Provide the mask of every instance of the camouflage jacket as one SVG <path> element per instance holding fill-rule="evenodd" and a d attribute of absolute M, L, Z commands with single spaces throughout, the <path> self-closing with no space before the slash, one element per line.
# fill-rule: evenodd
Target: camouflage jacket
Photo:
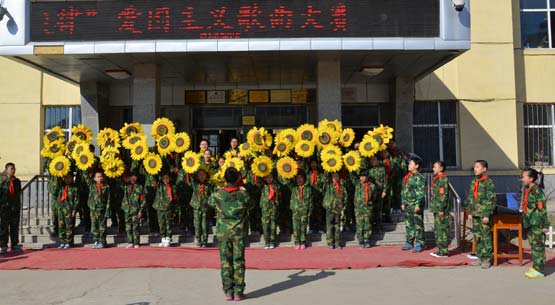
<path fill-rule="evenodd" d="M 208 200 L 213 188 L 211 184 L 207 183 L 201 183 L 195 179 L 191 179 L 190 182 L 193 191 L 192 196 L 190 203 L 191 207 L 195 209 L 199 209 L 203 211 L 206 211 L 208 207 Z"/>
<path fill-rule="evenodd" d="M 247 223 L 250 207 L 249 203 L 250 199 L 247 192 L 236 187 L 232 188 L 220 188 L 211 194 L 208 204 L 217 211 L 216 235 L 219 240 L 223 241 L 235 238 L 244 238 L 246 235 Z"/>
<path fill-rule="evenodd" d="M 422 209 L 424 208 L 426 189 L 426 185 L 424 176 L 419 173 L 414 174 L 407 174 L 403 181 L 403 187 L 401 193 L 401 202 L 406 206 L 410 207 L 414 207 L 418 206 Z"/>
<path fill-rule="evenodd" d="M 523 211 L 523 221 L 525 228 L 536 226 L 542 229 L 547 229 L 550 225 L 546 206 L 547 200 L 545 193 L 537 186 L 531 187 L 526 187 L 524 191 L 524 196 L 522 209 Z"/>
<path fill-rule="evenodd" d="M 496 197 L 495 186 L 493 182 L 490 178 L 485 177 L 485 179 L 481 181 L 478 181 L 484 177 L 481 175 L 474 178 L 470 184 L 467 198 L 466 203 L 467 203 L 470 215 L 478 217 L 489 217 L 493 214 L 496 201 Z M 475 188 L 476 182 L 478 186 L 475 193 Z"/>
<path fill-rule="evenodd" d="M 262 188 L 260 200 L 260 207 L 263 209 L 277 209 L 279 206 L 281 199 L 281 185 L 275 182 L 271 185 L 274 191 L 273 195 L 271 197 L 273 198 L 270 198 L 270 185 L 264 183 Z"/>
<path fill-rule="evenodd" d="M 404 158 L 400 155 L 391 155 L 389 159 L 390 159 L 391 169 L 391 174 L 393 178 L 402 179 L 407 172 L 407 167 Z"/>
<path fill-rule="evenodd" d="M 68 211 L 74 211 L 78 207 L 79 201 L 79 188 L 74 184 L 69 185 L 59 185 L 56 189 L 56 193 L 55 198 L 57 203 L 61 209 Z M 63 195 L 66 190 L 67 186 L 67 196 L 63 199 Z M 64 199 L 63 201 L 60 200 Z"/>
<path fill-rule="evenodd" d="M 167 186 L 160 182 L 156 190 L 156 194 L 155 199 L 153 204 L 153 208 L 160 211 L 166 211 L 171 208 L 177 199 L 176 196 L 176 188 L 174 184 L 169 184 L 170 189 L 168 192 Z"/>
<path fill-rule="evenodd" d="M 17 178 L 12 179 L 13 189 L 13 193 L 10 193 L 10 179 L 3 175 L 0 179 L 0 187 L 3 191 L 4 195 L 0 199 L 0 206 L 4 207 L 8 207 L 15 210 L 19 210 L 21 206 L 21 181 Z"/>
<path fill-rule="evenodd" d="M 108 184 L 98 185 L 89 175 L 85 175 L 85 180 L 88 186 L 89 190 L 88 200 L 87 204 L 91 211 L 99 212 L 108 211 L 109 209 L 111 196 L 110 193 L 110 188 Z"/>
<path fill-rule="evenodd" d="M 431 194 L 429 207 L 431 212 L 435 213 L 439 212 L 443 212 L 445 213 L 449 212 L 449 180 L 445 174 L 439 174 L 441 175 L 436 175 L 433 179 L 432 185 L 430 187 Z"/>
<path fill-rule="evenodd" d="M 385 167 L 381 166 L 377 166 L 375 167 L 370 167 L 368 171 L 369 171 L 369 180 L 377 186 L 375 190 L 377 191 L 375 192 L 383 192 L 388 190 L 389 188 L 389 182 L 386 178 L 386 171 Z"/>
<path fill-rule="evenodd" d="M 355 187 L 354 194 L 354 205 L 357 210 L 365 210 L 372 207 L 373 203 L 373 194 L 375 190 L 376 186 L 375 184 L 371 182 L 363 183 L 359 180 L 354 182 Z"/>
<path fill-rule="evenodd" d="M 312 191 L 312 187 L 307 183 L 301 187 L 302 186 L 297 185 L 290 185 L 291 194 L 290 205 L 290 209 L 296 211 L 310 211 L 312 207 L 312 198 L 313 196 Z M 301 193 L 301 189 L 302 187 L 302 196 Z"/>
<path fill-rule="evenodd" d="M 145 208 L 145 191 L 143 186 L 137 183 L 134 185 L 128 184 L 123 187 L 123 198 L 121 207 L 124 212 L 129 215 L 134 215 L 138 214 L 141 210 Z"/>
<path fill-rule="evenodd" d="M 318 193 L 322 193 L 324 187 L 327 181 L 326 176 L 326 174 L 321 171 L 313 171 L 311 170 L 307 172 L 307 180 L 312 188 L 316 196 L 317 194 Z"/>
<path fill-rule="evenodd" d="M 341 212 L 348 201 L 348 194 L 344 182 L 342 181 L 339 182 L 339 187 L 340 193 L 335 184 L 331 180 L 323 186 L 323 192 L 324 195 L 323 200 L 323 207 L 328 210 L 334 210 L 338 212 Z"/>

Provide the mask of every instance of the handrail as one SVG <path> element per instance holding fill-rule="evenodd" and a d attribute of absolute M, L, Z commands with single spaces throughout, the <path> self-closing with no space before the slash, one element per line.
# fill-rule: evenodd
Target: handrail
<path fill-rule="evenodd" d="M 454 206 L 452 206 L 453 210 L 454 221 L 454 225 L 455 241 L 457 248 L 460 246 L 461 236 L 461 215 L 462 201 L 460 196 L 454 187 L 451 183 L 449 183 L 449 187 L 450 195 L 454 200 Z"/>
<path fill-rule="evenodd" d="M 20 197 L 21 201 L 20 214 L 20 233 L 23 234 L 23 228 L 31 226 L 31 211 L 34 207 L 35 213 L 35 218 L 39 219 L 39 208 L 41 212 L 40 215 L 43 217 L 50 214 L 50 195 L 48 189 L 45 185 L 50 177 L 49 175 L 36 175 L 22 186 Z M 26 207 L 26 216 L 24 213 Z M 26 200 L 27 205 L 24 205 Z"/>

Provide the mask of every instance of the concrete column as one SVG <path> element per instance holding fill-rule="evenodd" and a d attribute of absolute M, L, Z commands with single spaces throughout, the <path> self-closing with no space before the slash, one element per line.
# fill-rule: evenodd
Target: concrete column
<path fill-rule="evenodd" d="M 152 123 L 160 114 L 160 95 L 161 91 L 160 86 L 159 68 L 157 64 L 138 64 L 134 66 L 133 81 L 133 98 L 132 102 L 133 108 L 133 121 L 141 123 L 143 125 L 145 134 L 150 135 Z M 154 144 L 150 138 L 149 136 L 149 144 Z"/>
<path fill-rule="evenodd" d="M 341 86 L 340 63 L 340 59 L 320 59 L 317 65 L 317 104 L 318 120 L 328 119 L 332 120 L 336 119 L 341 120 Z"/>
<path fill-rule="evenodd" d="M 99 89 L 100 85 L 94 81 L 89 82 L 83 82 L 80 84 L 81 100 L 81 109 L 82 123 L 89 128 L 90 128 L 93 134 L 94 135 L 97 135 L 99 131 L 103 128 L 103 118 L 102 111 L 107 107 L 102 107 L 103 100 L 99 94 Z M 96 140 L 96 136 L 94 136 L 93 139 L 93 144 L 98 147 Z M 98 155 L 98 150 L 96 152 Z"/>
<path fill-rule="evenodd" d="M 411 152 L 413 151 L 413 114 L 415 95 L 415 81 L 411 78 L 397 77 L 394 82 L 395 102 L 395 138 L 398 145 L 402 151 Z"/>

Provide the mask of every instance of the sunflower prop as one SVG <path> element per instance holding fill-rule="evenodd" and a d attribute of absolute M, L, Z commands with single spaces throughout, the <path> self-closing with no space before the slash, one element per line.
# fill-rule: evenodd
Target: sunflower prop
<path fill-rule="evenodd" d="M 244 166 L 244 162 L 240 158 L 234 157 L 226 159 L 223 167 L 226 169 L 232 167 L 236 169 L 237 171 L 241 171 L 242 170 Z"/>
<path fill-rule="evenodd" d="M 83 124 L 80 124 L 75 126 L 71 129 L 72 136 L 72 140 L 74 136 L 84 142 L 90 143 L 93 139 L 93 134 L 91 130 Z"/>
<path fill-rule="evenodd" d="M 346 128 L 345 130 L 344 128 L 339 139 L 339 143 L 345 148 L 350 147 L 353 142 L 355 138 L 355 134 L 354 130 L 350 128 Z"/>
<path fill-rule="evenodd" d="M 146 157 L 149 152 L 148 144 L 144 141 L 139 141 L 131 148 L 130 153 L 132 159 L 138 161 L 142 160 Z"/>
<path fill-rule="evenodd" d="M 318 130 L 318 134 L 316 140 L 316 144 L 321 148 L 322 148 L 328 145 L 333 145 L 337 143 L 339 138 L 339 133 L 331 129 L 331 128 L 324 127 L 319 129 Z"/>
<path fill-rule="evenodd" d="M 147 139 L 145 135 L 143 134 L 135 134 L 124 139 L 122 143 L 123 147 L 129 150 L 131 150 L 137 142 L 145 142 L 146 144 Z"/>
<path fill-rule="evenodd" d="M 151 134 L 155 139 L 157 139 L 165 135 L 170 134 L 174 134 L 175 132 L 175 127 L 172 121 L 167 118 L 163 117 L 157 119 L 153 122 Z"/>
<path fill-rule="evenodd" d="M 389 139 L 390 141 L 393 137 L 393 128 L 389 127 L 390 126 L 385 126 L 382 124 L 380 124 L 380 126 L 373 129 L 373 132 L 381 135 L 384 140 L 384 142 L 389 143 Z"/>
<path fill-rule="evenodd" d="M 289 153 L 293 148 L 293 147 L 292 143 L 285 139 L 278 140 L 276 137 L 276 142 L 274 147 L 273 154 L 277 156 L 278 157 L 283 157 L 288 155 Z"/>
<path fill-rule="evenodd" d="M 107 163 L 113 160 L 114 159 L 118 158 L 119 154 L 119 151 L 110 149 L 103 149 L 100 155 L 100 160 L 101 164 Z"/>
<path fill-rule="evenodd" d="M 65 144 L 63 142 L 63 138 L 59 138 L 57 141 L 48 143 L 48 144 L 43 147 L 40 153 L 42 157 L 53 159 L 64 154 L 66 150 Z"/>
<path fill-rule="evenodd" d="M 322 160 L 322 167 L 326 172 L 331 173 L 338 172 L 341 170 L 343 163 L 342 165 L 342 160 L 341 156 L 335 155 L 331 155 Z"/>
<path fill-rule="evenodd" d="M 101 149 L 111 148 L 115 149 L 119 149 L 119 147 L 121 147 L 119 135 L 118 131 L 115 130 L 110 128 L 104 128 L 97 136 L 97 141 Z"/>
<path fill-rule="evenodd" d="M 182 167 L 185 172 L 189 174 L 193 174 L 198 171 L 199 168 L 201 164 L 201 158 L 200 154 L 198 154 L 192 151 L 187 151 L 184 155 L 182 161 Z"/>
<path fill-rule="evenodd" d="M 124 174 L 125 170 L 125 166 L 124 162 L 120 159 L 119 158 L 115 158 L 108 161 L 103 164 L 103 168 L 106 176 L 109 178 L 114 178 L 112 179 L 118 178 Z"/>
<path fill-rule="evenodd" d="M 182 132 L 180 133 L 175 134 L 174 139 L 174 145 L 175 145 L 174 149 L 176 153 L 182 153 L 188 150 L 190 146 L 191 141 L 189 136 L 186 132 Z"/>
<path fill-rule="evenodd" d="M 280 159 L 279 159 L 277 163 L 277 169 L 278 175 L 285 179 L 291 179 L 295 177 L 298 171 L 297 165 L 295 161 L 295 160 L 290 157 L 284 157 Z"/>
<path fill-rule="evenodd" d="M 266 150 L 271 146 L 272 142 L 272 137 L 262 126 L 261 128 L 253 127 L 247 134 L 247 140 L 252 150 L 260 152 Z"/>
<path fill-rule="evenodd" d="M 279 140 L 286 140 L 290 142 L 293 148 L 295 146 L 299 139 L 298 134 L 295 129 L 289 128 L 287 129 L 285 129 L 279 132 L 276 137 Z"/>
<path fill-rule="evenodd" d="M 315 143 L 318 135 L 318 132 L 314 126 L 315 125 L 309 124 L 302 124 L 297 130 L 299 141 L 306 141 Z"/>
<path fill-rule="evenodd" d="M 160 156 L 165 156 L 169 154 L 174 151 L 175 145 L 174 140 L 175 142 L 174 135 L 172 134 L 168 134 L 158 138 L 157 143 L 157 149 Z"/>
<path fill-rule="evenodd" d="M 358 152 L 356 151 L 351 151 L 349 152 L 343 156 L 343 163 L 346 169 L 350 172 L 354 172 L 359 170 L 361 165 L 361 158 Z"/>
<path fill-rule="evenodd" d="M 90 152 L 90 144 L 83 142 L 82 143 L 78 143 L 72 151 L 72 153 L 71 157 L 75 160 L 78 158 L 81 153 L 86 152 Z"/>
<path fill-rule="evenodd" d="M 360 144 L 359 149 L 361 155 L 365 157 L 371 157 L 375 155 L 379 150 L 380 149 L 380 145 L 374 138 L 369 136 L 365 136 Z"/>
<path fill-rule="evenodd" d="M 149 175 L 157 175 L 160 171 L 162 167 L 162 160 L 160 156 L 156 154 L 152 153 L 150 153 L 144 158 L 143 163 L 145 170 Z"/>
<path fill-rule="evenodd" d="M 333 145 L 328 145 L 324 147 L 323 147 L 321 151 L 321 159 L 324 160 L 329 157 L 332 156 L 337 156 L 341 157 L 342 153 L 340 149 L 337 146 Z"/>
<path fill-rule="evenodd" d="M 121 137 L 125 139 L 134 135 L 140 134 L 144 134 L 143 128 L 141 124 L 137 122 L 133 122 L 135 123 L 125 123 L 123 127 L 120 129 L 120 133 Z"/>
<path fill-rule="evenodd" d="M 315 146 L 312 142 L 306 141 L 300 141 L 296 144 L 295 149 L 295 153 L 299 156 L 305 158 L 309 158 L 314 154 Z"/>
<path fill-rule="evenodd" d="M 94 163 L 94 156 L 90 151 L 86 150 L 81 153 L 76 157 L 78 158 L 74 158 L 75 162 L 77 168 L 83 171 L 85 171 L 89 169 Z"/>
<path fill-rule="evenodd" d="M 72 137 L 70 141 L 68 143 L 67 141 L 65 153 L 68 157 L 71 157 L 74 150 L 77 145 L 83 142 L 83 141 L 79 140 L 81 139 L 77 137 Z"/>
<path fill-rule="evenodd" d="M 254 155 L 254 152 L 252 151 L 251 146 L 248 142 L 246 142 L 239 145 L 239 156 L 242 157 L 249 157 Z"/>
<path fill-rule="evenodd" d="M 273 169 L 273 165 L 272 161 L 269 157 L 265 156 L 259 156 L 253 160 L 252 166 L 252 170 L 254 174 L 258 177 L 265 177 L 271 174 L 271 173 Z"/>
<path fill-rule="evenodd" d="M 342 124 L 338 120 L 330 121 L 326 119 L 323 120 L 318 123 L 318 129 L 323 129 L 330 128 L 333 132 L 340 133 L 341 133 L 342 129 Z"/>
<path fill-rule="evenodd" d="M 47 144 L 61 140 L 61 142 L 65 141 L 64 133 L 63 129 L 59 126 L 55 126 L 46 133 L 43 138 L 44 139 L 44 143 Z"/>
<path fill-rule="evenodd" d="M 378 151 L 385 150 L 389 141 L 388 139 L 384 139 L 381 135 L 372 131 L 370 131 L 364 136 L 363 140 L 365 138 L 370 138 L 374 139 L 375 142 L 378 143 Z"/>
<path fill-rule="evenodd" d="M 71 166 L 70 161 L 67 157 L 63 156 L 57 156 L 50 162 L 49 167 L 49 171 L 52 176 L 58 177 L 62 177 L 66 175 L 70 172 L 70 168 Z"/>
<path fill-rule="evenodd" d="M 224 177 L 224 173 L 223 170 L 220 170 L 217 172 L 212 176 L 211 175 L 211 179 L 214 185 L 220 187 L 224 187 L 226 184 Z"/>

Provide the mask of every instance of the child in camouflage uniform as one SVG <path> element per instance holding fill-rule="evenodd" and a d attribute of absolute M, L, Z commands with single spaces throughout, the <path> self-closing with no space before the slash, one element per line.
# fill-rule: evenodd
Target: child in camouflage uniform
<path fill-rule="evenodd" d="M 190 184 L 193 191 L 190 204 L 193 209 L 194 217 L 195 236 L 197 241 L 197 246 L 204 248 L 207 246 L 208 238 L 207 212 L 208 208 L 208 200 L 212 191 L 212 187 L 209 181 L 209 177 L 208 172 L 204 169 L 200 169 L 196 175 L 196 179 L 190 179 Z"/>
<path fill-rule="evenodd" d="M 277 245 L 277 228 L 278 210 L 281 198 L 280 187 L 278 183 L 274 179 L 273 173 L 263 178 L 266 183 L 263 184 L 260 201 L 260 205 L 262 212 L 262 225 L 265 244 L 265 249 L 274 249 Z"/>
<path fill-rule="evenodd" d="M 309 217 L 312 206 L 312 188 L 306 180 L 306 176 L 302 170 L 296 175 L 294 183 L 288 183 L 291 193 L 290 208 L 292 212 L 293 236 L 295 248 L 297 250 L 304 250 L 306 247 L 306 236 Z"/>
<path fill-rule="evenodd" d="M 244 298 L 245 280 L 245 241 L 247 230 L 247 226 L 249 206 L 249 196 L 245 189 L 237 186 L 240 176 L 238 172 L 235 168 L 230 167 L 225 172 L 224 176 L 227 186 L 219 189 L 213 193 L 209 199 L 208 204 L 215 209 L 217 213 L 216 234 L 219 244 L 219 248 L 221 263 L 221 274 L 223 290 L 226 296 L 227 301 L 235 300 L 240 301 Z"/>
<path fill-rule="evenodd" d="M 60 243 L 59 249 L 66 249 L 70 248 L 74 241 L 74 234 L 75 216 L 78 210 L 79 198 L 79 188 L 74 184 L 73 175 L 74 174 L 70 173 L 63 177 L 64 186 L 57 188 L 57 194 L 56 198 L 58 210 L 59 239 Z"/>
<path fill-rule="evenodd" d="M 106 226 L 107 216 L 109 215 L 110 199 L 110 187 L 105 183 L 103 171 L 96 170 L 93 175 L 93 179 L 91 179 L 89 175 L 85 174 L 84 177 L 89 188 L 88 206 L 90 210 L 91 215 L 93 239 L 94 242 L 93 249 L 100 249 L 106 247 Z"/>
<path fill-rule="evenodd" d="M 405 250 L 411 250 L 415 253 L 423 251 L 424 243 L 424 230 L 423 215 L 426 187 L 424 176 L 420 173 L 421 159 L 414 157 L 410 161 L 408 167 L 408 172 L 403 181 L 403 187 L 401 195 L 402 203 L 401 208 L 405 213 L 406 237 L 407 240 L 402 249 Z"/>
<path fill-rule="evenodd" d="M 477 257 L 480 259 L 475 261 L 471 265 L 479 266 L 483 269 L 487 269 L 491 267 L 491 259 L 493 254 L 491 217 L 493 215 L 496 198 L 495 186 L 487 174 L 488 164 L 485 160 L 477 160 L 474 164 L 474 171 L 475 177 L 470 184 L 467 199 L 467 204 L 469 208 L 469 213 L 468 220 L 472 222 L 473 234 L 476 245 Z"/>
<path fill-rule="evenodd" d="M 381 165 L 377 156 L 370 157 L 369 180 L 376 186 L 373 195 L 374 199 L 373 206 L 373 222 L 380 226 L 381 226 L 382 222 L 382 214 L 383 210 L 384 200 L 387 194 L 389 187 L 386 172 L 386 168 L 382 165 Z"/>
<path fill-rule="evenodd" d="M 344 184 L 340 179 L 339 173 L 332 173 L 331 177 L 331 181 L 323 186 L 323 191 L 324 195 L 323 202 L 323 206 L 326 210 L 326 223 L 327 229 L 326 238 L 327 244 L 330 249 L 341 249 L 341 231 L 340 229 L 344 206 L 346 205 L 348 195 Z"/>
<path fill-rule="evenodd" d="M 155 200 L 153 206 L 156 210 L 158 215 L 158 221 L 160 228 L 160 232 L 161 240 L 160 247 L 170 247 L 172 236 L 172 229 L 173 225 L 172 220 L 172 209 L 176 199 L 176 187 L 171 182 L 170 174 L 166 172 L 162 176 L 162 182 L 157 187 Z"/>
<path fill-rule="evenodd" d="M 430 189 L 431 193 L 430 204 L 430 211 L 434 213 L 434 229 L 436 245 L 438 248 L 437 252 L 429 253 L 435 257 L 448 257 L 448 251 L 449 215 L 449 180 L 444 172 L 446 168 L 446 163 L 442 161 L 436 161 L 433 166 L 434 177 Z"/>
<path fill-rule="evenodd" d="M 128 245 L 127 248 L 140 248 L 140 220 L 142 217 L 142 211 L 146 208 L 144 187 L 138 183 L 138 175 L 134 172 L 129 175 L 129 184 L 123 187 L 123 191 L 122 210 L 124 211 Z"/>
<path fill-rule="evenodd" d="M 358 180 L 354 180 L 355 188 L 354 197 L 354 201 L 356 221 L 356 234 L 361 248 L 370 248 L 370 240 L 372 232 L 372 221 L 373 195 L 376 185 L 369 180 L 369 171 L 364 169 L 360 171 Z"/>
<path fill-rule="evenodd" d="M 535 169 L 527 168 L 522 173 L 521 180 L 525 186 L 522 209 L 524 226 L 527 230 L 528 239 L 531 247 L 531 252 L 533 260 L 533 266 L 529 271 L 525 273 L 525 276 L 532 279 L 544 277 L 544 269 L 546 257 L 545 248 L 545 244 L 546 234 L 550 225 L 549 223 L 546 204 L 547 200 L 546 196 L 543 191 L 543 174 L 539 173 Z"/>

